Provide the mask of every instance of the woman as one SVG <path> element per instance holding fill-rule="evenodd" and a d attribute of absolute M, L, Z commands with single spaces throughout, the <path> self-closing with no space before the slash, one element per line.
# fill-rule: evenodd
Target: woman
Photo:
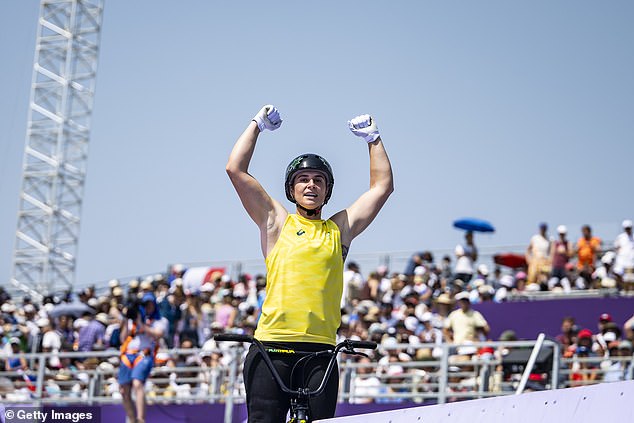
<path fill-rule="evenodd" d="M 374 219 L 393 190 L 392 170 L 375 122 L 369 115 L 360 116 L 348 122 L 350 130 L 368 143 L 370 162 L 370 188 L 349 207 L 335 214 L 327 220 L 322 220 L 322 209 L 332 195 L 334 180 L 332 169 L 324 158 L 315 154 L 303 154 L 294 159 L 286 169 L 285 190 L 287 199 L 295 204 L 296 213 L 290 214 L 282 204 L 270 197 L 257 180 L 247 172 L 259 134 L 264 130 L 276 130 L 281 126 L 282 120 L 277 109 L 270 105 L 262 108 L 236 142 L 225 168 L 248 214 L 260 229 L 260 241 L 267 268 L 266 294 L 255 336 L 267 346 L 302 351 L 318 351 L 332 348 L 341 317 L 339 307 L 342 291 L 343 265 L 351 243 Z M 289 407 L 289 397 L 282 393 L 253 346 L 245 361 L 244 376 L 246 387 L 249 422 L 279 422 L 284 420 Z M 334 417 L 338 385 L 338 373 L 334 370 L 323 395 L 311 400 L 311 415 L 313 420 Z M 311 360 L 298 373 L 308 375 L 306 382 L 314 389 L 324 375 L 325 360 Z M 290 383 L 290 370 L 299 357 L 289 354 L 272 356 L 273 361 L 286 383 Z"/>

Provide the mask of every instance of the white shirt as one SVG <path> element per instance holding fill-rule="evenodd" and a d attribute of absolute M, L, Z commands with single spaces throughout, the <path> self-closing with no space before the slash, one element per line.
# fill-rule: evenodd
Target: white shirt
<path fill-rule="evenodd" d="M 42 348 L 50 348 L 55 351 L 59 351 L 61 348 L 61 336 L 55 330 L 50 330 L 43 334 L 42 341 Z"/>
<path fill-rule="evenodd" d="M 529 245 L 531 248 L 531 253 L 532 257 L 537 258 L 544 258 L 548 257 L 550 243 L 548 239 L 544 237 L 540 234 L 536 234 L 531 237 Z"/>
<path fill-rule="evenodd" d="M 369 403 L 373 401 L 378 395 L 381 384 L 380 380 L 376 376 L 372 376 L 364 377 L 358 376 L 353 380 L 354 388 L 354 397 L 350 399 L 352 403 L 360 404 L 365 403 Z"/>
<path fill-rule="evenodd" d="M 629 267 L 634 267 L 634 235 L 629 237 L 627 233 L 623 232 L 617 236 L 614 245 L 616 252 L 616 258 L 614 270 L 617 274 L 622 274 L 624 270 Z"/>
<path fill-rule="evenodd" d="M 128 351 L 140 351 L 148 349 L 153 350 L 156 342 L 155 338 L 145 333 L 140 333 L 135 336 L 130 342 L 127 347 Z M 151 322 L 150 326 L 153 330 L 158 328 L 162 329 L 163 333 L 167 332 L 168 324 L 168 320 L 163 317 L 159 319 Z M 128 320 L 128 330 L 131 331 L 134 323 L 130 320 Z"/>
<path fill-rule="evenodd" d="M 474 270 L 473 267 L 473 263 L 471 257 L 466 255 L 462 255 L 457 258 L 455 269 L 455 273 L 473 274 Z"/>
<path fill-rule="evenodd" d="M 350 288 L 353 287 L 353 292 L 357 293 L 363 287 L 364 283 L 363 278 L 361 274 L 352 270 L 347 270 L 343 272 L 343 288 L 341 301 L 340 305 L 343 309 L 347 303 L 351 300 L 350 295 Z"/>

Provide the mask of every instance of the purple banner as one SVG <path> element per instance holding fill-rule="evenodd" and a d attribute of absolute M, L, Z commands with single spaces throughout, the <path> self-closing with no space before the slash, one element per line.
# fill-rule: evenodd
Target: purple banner
<path fill-rule="evenodd" d="M 224 422 L 225 405 L 221 403 L 213 404 L 167 405 L 148 405 L 146 421 L 154 423 L 189 422 Z M 401 403 L 383 404 L 337 404 L 336 417 L 392 410 L 423 405 L 405 401 Z M 125 422 L 125 414 L 122 405 L 102 405 L 101 410 L 101 422 Z M 234 406 L 232 423 L 246 423 L 246 407 L 244 403 Z"/>
<path fill-rule="evenodd" d="M 547 336 L 554 337 L 561 333 L 561 323 L 563 318 L 567 316 L 575 317 L 578 328 L 587 328 L 597 334 L 599 317 L 603 313 L 609 313 L 614 321 L 622 328 L 624 323 L 634 315 L 634 298 L 593 298 L 591 299 L 563 299 L 500 303 L 488 302 L 474 305 L 473 308 L 481 312 L 488 322 L 491 329 L 490 337 L 495 341 L 504 330 L 511 329 L 515 331 L 519 339 L 535 339 L 540 332 L 544 332 Z"/>

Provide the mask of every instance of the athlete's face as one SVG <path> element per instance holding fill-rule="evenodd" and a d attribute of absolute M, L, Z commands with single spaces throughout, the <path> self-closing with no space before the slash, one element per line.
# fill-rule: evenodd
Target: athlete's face
<path fill-rule="evenodd" d="M 321 206 L 325 200 L 327 184 L 327 178 L 322 172 L 316 171 L 301 171 L 294 177 L 293 193 L 295 201 L 305 208 L 312 209 Z"/>

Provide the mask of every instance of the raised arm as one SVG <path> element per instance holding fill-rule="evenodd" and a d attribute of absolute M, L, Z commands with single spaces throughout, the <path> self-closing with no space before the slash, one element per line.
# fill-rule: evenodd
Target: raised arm
<path fill-rule="evenodd" d="M 266 256 L 268 249 L 267 233 L 276 224 L 278 216 L 286 212 L 282 205 L 270 197 L 258 181 L 248 173 L 248 168 L 253 155 L 258 137 L 261 131 L 265 129 L 274 130 L 279 128 L 282 122 L 277 109 L 272 106 L 268 105 L 261 109 L 237 140 L 231 153 L 226 166 L 226 171 L 247 213 L 260 229 L 263 254 Z"/>
<path fill-rule="evenodd" d="M 348 208 L 334 215 L 331 219 L 340 227 L 343 245 L 349 247 L 352 240 L 367 228 L 377 215 L 394 189 L 393 182 L 392 168 L 377 127 L 376 123 L 370 115 L 362 115 L 348 122 L 351 132 L 367 141 L 370 161 L 370 183 L 369 190 L 364 193 Z"/>

